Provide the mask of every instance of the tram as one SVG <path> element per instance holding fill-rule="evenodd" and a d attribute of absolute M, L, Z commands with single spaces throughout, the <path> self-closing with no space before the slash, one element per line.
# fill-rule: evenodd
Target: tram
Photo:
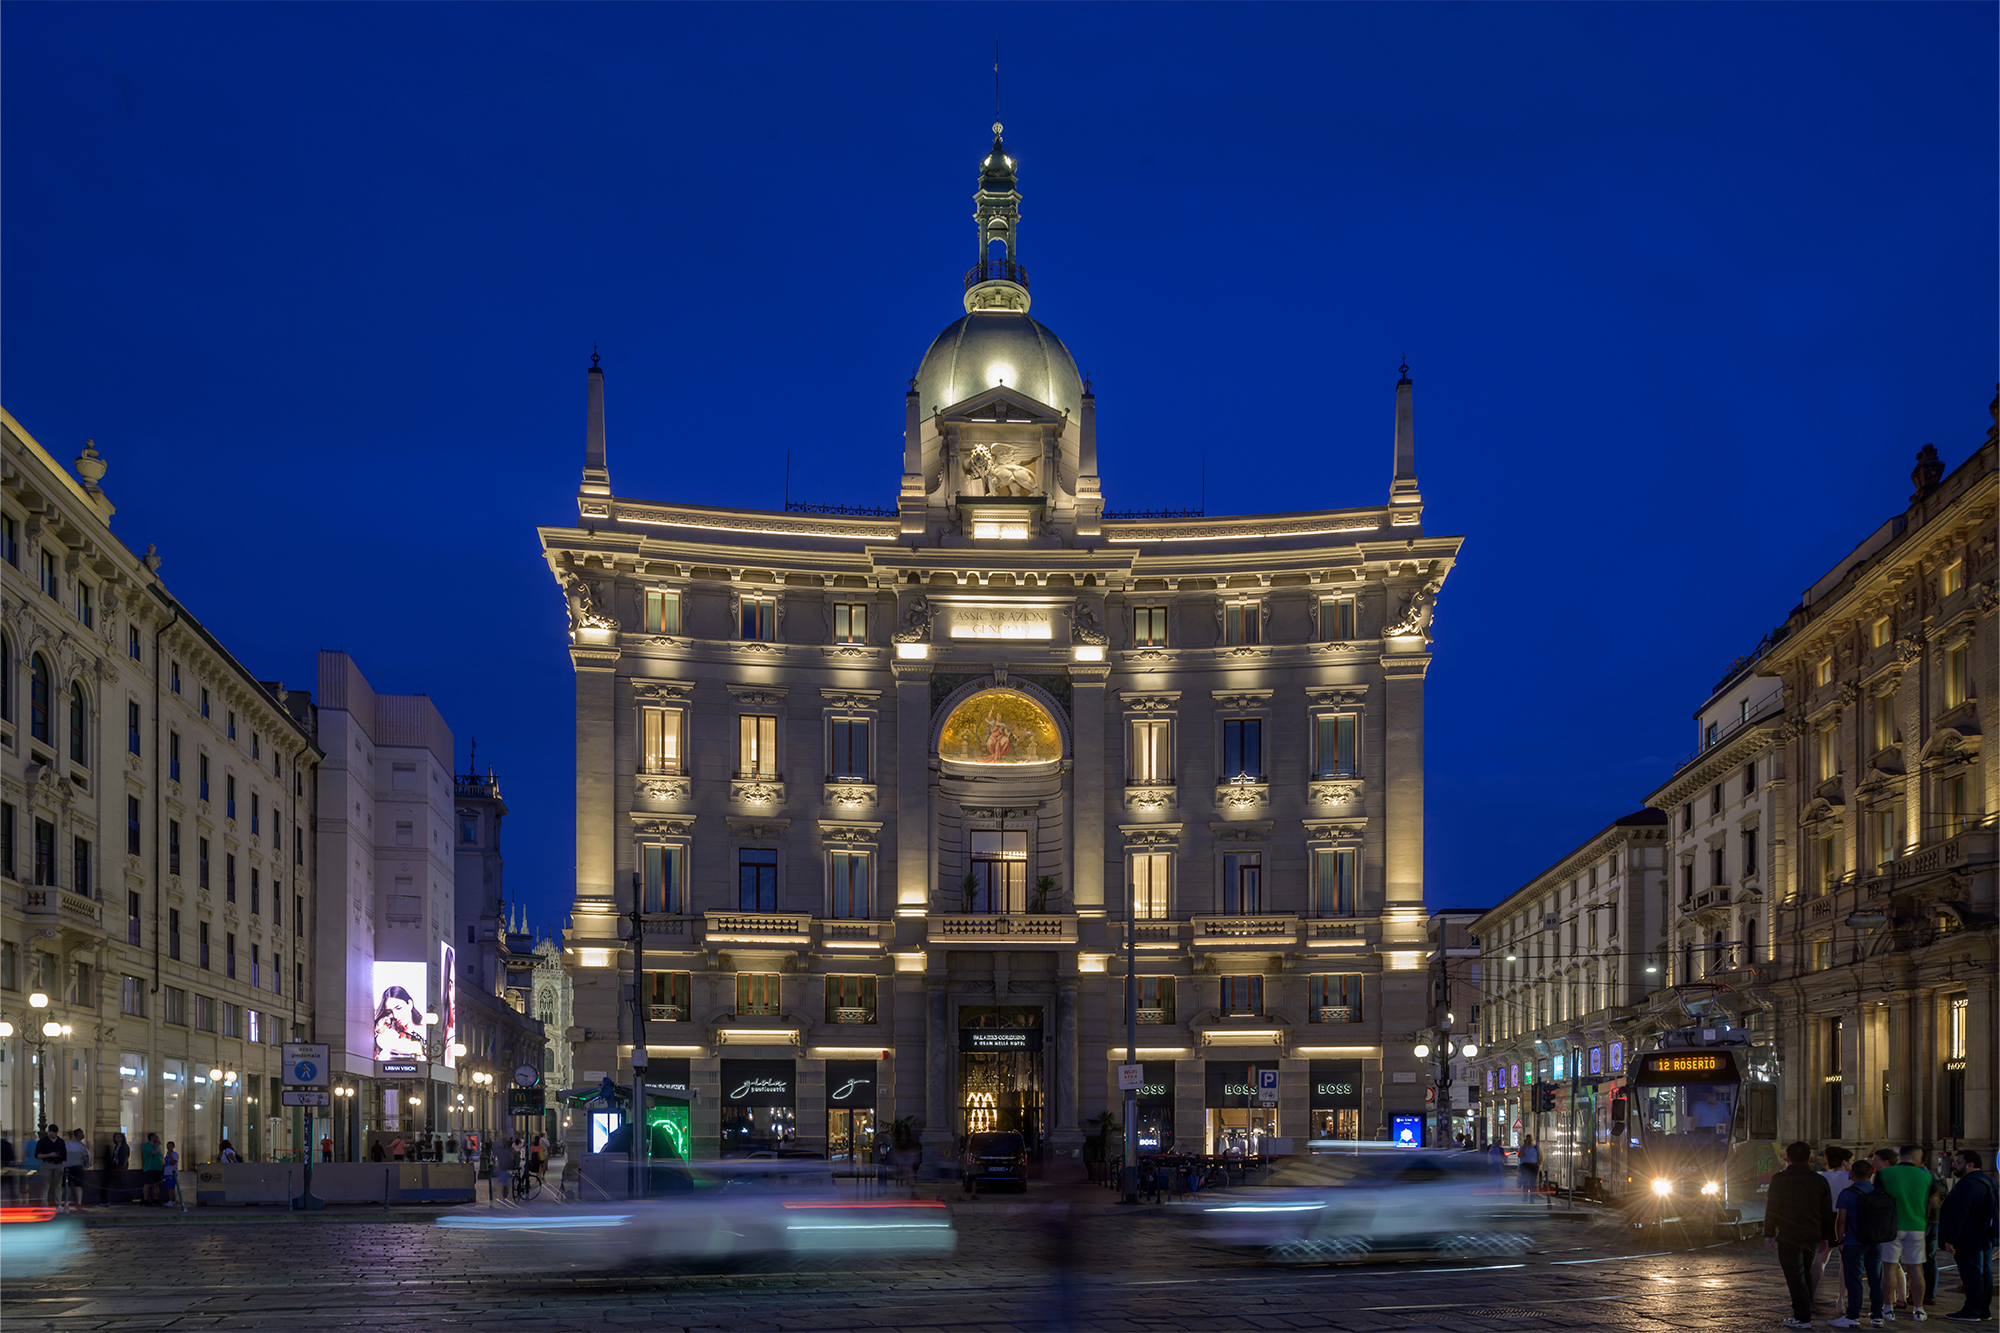
<path fill-rule="evenodd" d="M 1624 1082 L 1612 1090 L 1599 1180 L 1604 1193 L 1624 1206 L 1636 1222 L 1671 1221 L 1722 1228 L 1762 1221 L 1770 1177 L 1783 1165 L 1778 1146 L 1778 1095 L 1774 1066 L 1766 1048 L 1754 1046 L 1748 1033 L 1726 1024 L 1662 1032 L 1654 1050 L 1632 1056 Z"/>

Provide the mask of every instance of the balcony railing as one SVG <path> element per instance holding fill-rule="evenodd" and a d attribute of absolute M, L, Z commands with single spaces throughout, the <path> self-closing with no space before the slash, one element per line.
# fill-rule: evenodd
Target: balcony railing
<path fill-rule="evenodd" d="M 24 915 L 31 919 L 77 927 L 96 927 L 101 925 L 102 910 L 100 905 L 88 897 L 57 887 L 37 887 L 24 889 L 22 899 Z"/>
<path fill-rule="evenodd" d="M 1310 1021 L 1318 1023 L 1356 1023 L 1361 1021 L 1361 1009 L 1357 1006 L 1320 1006 L 1313 1009 Z"/>
<path fill-rule="evenodd" d="M 1174 1022 L 1173 1011 L 1165 1007 L 1141 1008 L 1135 1010 L 1137 1025 L 1166 1025 Z"/>
<path fill-rule="evenodd" d="M 770 943 L 810 944 L 813 918 L 810 914 L 776 913 L 711 912 L 706 914 L 704 935 L 707 942 Z"/>
<path fill-rule="evenodd" d="M 1001 260 L 981 260 L 966 271 L 964 285 L 967 290 L 987 281 L 1008 281 L 1024 288 L 1029 287 L 1028 276 L 1024 267 L 1011 261 Z"/>
<path fill-rule="evenodd" d="M 830 1012 L 830 1021 L 836 1024 L 851 1025 L 871 1025 L 877 1023 L 877 1010 L 872 1008 L 854 1007 L 837 1007 Z"/>
<path fill-rule="evenodd" d="M 1072 915 L 1017 915 L 952 914 L 930 916 L 928 936 L 935 943 L 962 942 L 983 942 L 1074 944 L 1077 939 L 1077 918 Z"/>
<path fill-rule="evenodd" d="M 1198 917 L 1192 920 L 1193 939 L 1197 946 L 1238 946 L 1246 944 L 1289 945 L 1297 941 L 1300 918 L 1286 914 L 1261 914 L 1257 915 Z"/>
<path fill-rule="evenodd" d="M 662 1022 L 681 1022 L 689 1020 L 689 1011 L 686 1006 L 670 1004 L 650 1004 L 648 1016 L 649 1021 Z"/>

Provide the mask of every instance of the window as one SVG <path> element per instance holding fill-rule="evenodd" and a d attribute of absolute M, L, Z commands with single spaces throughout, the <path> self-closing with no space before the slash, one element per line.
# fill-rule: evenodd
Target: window
<path fill-rule="evenodd" d="M 688 1021 L 691 1016 L 691 972 L 650 971 L 646 975 L 648 1021 L 672 1022 Z"/>
<path fill-rule="evenodd" d="M 1816 734 L 1814 746 L 1814 772 L 1816 781 L 1825 782 L 1835 777 L 1837 773 L 1837 736 L 1835 726 L 1829 725 L 1820 729 Z"/>
<path fill-rule="evenodd" d="M 236 779 L 234 774 L 229 774 L 225 776 L 226 817 L 232 820 L 236 818 Z"/>
<path fill-rule="evenodd" d="M 1260 1016 L 1263 1011 L 1263 976 L 1253 974 L 1221 977 L 1220 993 L 1220 1006 L 1224 1016 Z"/>
<path fill-rule="evenodd" d="M 1252 782 L 1261 780 L 1263 774 L 1261 744 L 1261 718 L 1227 719 L 1223 724 L 1223 782 Z"/>
<path fill-rule="evenodd" d="M 5 635 L 0 635 L 0 721 L 14 722 L 13 672 L 14 668 L 14 658 L 12 645 Z"/>
<path fill-rule="evenodd" d="M 226 716 L 226 733 L 228 738 L 234 741 L 237 737 L 237 730 L 236 715 L 234 710 L 228 710 Z"/>
<path fill-rule="evenodd" d="M 202 687 L 200 695 L 200 714 L 204 719 L 211 716 L 210 696 L 207 687 Z"/>
<path fill-rule="evenodd" d="M 1967 1059 L 1967 1036 L 1969 1028 L 1969 997 L 1964 995 L 1950 997 L 1948 1004 L 1946 1030 L 1947 1059 Z"/>
<path fill-rule="evenodd" d="M 1747 800 L 1757 787 L 1757 770 L 1755 760 L 1745 764 L 1743 780 L 1745 797 Z"/>
<path fill-rule="evenodd" d="M 141 944 L 141 895 L 136 892 L 128 891 L 128 944 L 135 946 Z"/>
<path fill-rule="evenodd" d="M 1719 724 L 1711 722 L 1707 725 L 1703 734 L 1703 743 L 1704 747 L 1715 745 L 1719 738 Z"/>
<path fill-rule="evenodd" d="M 410 821 L 396 821 L 394 832 L 394 840 L 396 846 L 414 846 L 414 823 Z"/>
<path fill-rule="evenodd" d="M 135 977 L 119 977 L 118 982 L 118 1012 L 132 1018 L 144 1018 L 146 1014 L 146 983 Z"/>
<path fill-rule="evenodd" d="M 203 970 L 209 970 L 211 966 L 210 953 L 210 922 L 201 922 L 198 926 L 198 947 L 197 966 Z"/>
<path fill-rule="evenodd" d="M 73 880 L 72 887 L 75 892 L 86 897 L 93 896 L 91 889 L 92 845 L 86 838 L 76 837 L 73 841 Z"/>
<path fill-rule="evenodd" d="M 250 947 L 251 962 L 250 967 L 250 985 L 254 988 L 261 988 L 261 953 L 260 946 L 253 942 Z"/>
<path fill-rule="evenodd" d="M 677 774 L 682 771 L 683 755 L 683 713 L 679 708 L 642 708 L 642 772 L 658 774 Z"/>
<path fill-rule="evenodd" d="M 33 883 L 38 886 L 55 886 L 57 882 L 56 869 L 56 834 L 53 822 L 36 818 L 34 828 L 35 834 Z"/>
<path fill-rule="evenodd" d="M 870 915 L 870 855 L 865 852 L 834 851 L 829 856 L 830 915 L 834 918 L 867 919 Z"/>
<path fill-rule="evenodd" d="M 181 672 L 180 665 L 177 660 L 171 660 L 169 688 L 171 692 L 177 695 L 182 693 Z"/>
<path fill-rule="evenodd" d="M 680 634 L 680 596 L 678 592 L 657 590 L 647 590 L 644 595 L 644 631 L 651 634 L 676 635 Z"/>
<path fill-rule="evenodd" d="M 476 816 L 470 815 L 461 815 L 459 822 L 459 843 L 471 845 L 477 844 L 479 837 L 479 822 Z"/>
<path fill-rule="evenodd" d="M 1939 803 L 1944 817 L 1946 837 L 1955 837 L 1974 825 L 1976 812 L 1972 802 L 1970 780 L 1966 774 L 1961 773 L 1939 780 Z"/>
<path fill-rule="evenodd" d="M 295 894 L 294 899 L 295 904 L 294 921 L 295 936 L 303 937 L 303 896 Z"/>
<path fill-rule="evenodd" d="M 168 986 L 163 988 L 165 1003 L 164 1021 L 169 1024 L 183 1026 L 188 1025 L 188 996 L 186 990 L 176 987 Z"/>
<path fill-rule="evenodd" d="M 273 989 L 274 994 L 282 994 L 282 955 L 281 951 L 274 950 L 272 971 Z"/>
<path fill-rule="evenodd" d="M 1131 860 L 1132 890 L 1132 910 L 1135 918 L 1141 920 L 1164 920 L 1170 914 L 1170 855 L 1164 852 L 1133 853 Z"/>
<path fill-rule="evenodd" d="M 1309 977 L 1308 1001 L 1309 1021 L 1315 1023 L 1360 1023 L 1363 1017 L 1362 974 L 1339 973 L 1335 974 L 1316 974 Z"/>
<path fill-rule="evenodd" d="M 965 886 L 963 911 L 979 913 L 1016 913 L 1025 911 L 1028 851 L 1026 830 L 971 829 L 968 836 L 968 877 Z"/>
<path fill-rule="evenodd" d="M 127 855 L 138 856 L 142 855 L 141 802 L 137 796 L 127 796 Z"/>
<path fill-rule="evenodd" d="M 169 752 L 168 756 L 169 764 L 169 779 L 177 783 L 181 780 L 180 738 L 177 732 L 169 732 Z"/>
<path fill-rule="evenodd" d="M 43 549 L 40 554 L 40 571 L 41 589 L 49 598 L 59 600 L 60 596 L 60 581 L 56 554 L 51 550 Z"/>
<path fill-rule="evenodd" d="M 1129 766 L 1129 780 L 1136 783 L 1168 783 L 1172 781 L 1170 738 L 1171 722 L 1165 719 L 1133 720 L 1129 725 L 1130 745 L 1128 754 Z"/>
<path fill-rule="evenodd" d="M 283 897 L 281 881 L 274 877 L 272 888 L 271 906 L 272 910 L 272 924 L 274 928 L 282 925 L 282 901 Z"/>
<path fill-rule="evenodd" d="M 51 669 L 45 656 L 38 653 L 32 656 L 30 671 L 30 728 L 31 738 L 53 745 L 52 732 L 52 709 L 53 689 Z"/>
<path fill-rule="evenodd" d="M 1872 847 L 1876 866 L 1880 867 L 1895 859 L 1897 854 L 1896 823 L 1894 807 L 1884 807 L 1870 812 L 1870 828 Z"/>
<path fill-rule="evenodd" d="M 641 847 L 641 881 L 645 912 L 680 914 L 686 910 L 685 893 L 685 847 L 681 845 L 646 844 Z"/>
<path fill-rule="evenodd" d="M 1344 641 L 1356 638 L 1355 600 L 1352 596 L 1320 599 L 1320 637 L 1322 641 Z"/>
<path fill-rule="evenodd" d="M 1967 702 L 1972 696 L 1970 666 L 1971 647 L 1969 643 L 1962 643 L 1946 650 L 1944 665 L 1944 702 L 1947 709 L 1955 708 Z"/>
<path fill-rule="evenodd" d="M 97 604 L 90 594 L 90 585 L 79 578 L 76 582 L 76 618 L 82 621 L 84 629 L 88 629 L 97 623 Z"/>
<path fill-rule="evenodd" d="M 739 853 L 739 911 L 772 912 L 777 910 L 777 852 L 773 849 L 741 849 Z"/>
<path fill-rule="evenodd" d="M 260 741 L 260 734 L 253 729 L 251 737 L 251 753 L 253 760 L 261 758 Z"/>
<path fill-rule="evenodd" d="M 1164 606 L 1138 606 L 1133 608 L 1133 646 L 1138 647 L 1167 647 L 1167 618 L 1168 608 Z"/>
<path fill-rule="evenodd" d="M 209 758 L 205 753 L 198 756 L 198 799 L 206 804 L 210 798 L 210 763 Z"/>
<path fill-rule="evenodd" d="M 236 978 L 236 937 L 234 932 L 225 932 L 225 976 L 231 979 Z"/>
<path fill-rule="evenodd" d="M 1261 894 L 1261 852 L 1227 853 L 1223 858 L 1223 899 L 1221 911 L 1225 914 L 1254 914 L 1262 911 Z"/>
<path fill-rule="evenodd" d="M 1718 782 L 1713 787 L 1711 797 L 1711 816 L 1719 815 L 1723 807 L 1723 785 Z"/>
<path fill-rule="evenodd" d="M 1709 849 L 1710 871 L 1710 886 L 1719 886 L 1727 883 L 1725 860 L 1725 848 L 1719 844 Z"/>
<path fill-rule="evenodd" d="M 241 1009 L 237 1005 L 224 1002 L 221 1007 L 221 1035 L 239 1039 L 242 1035 Z"/>
<path fill-rule="evenodd" d="M 758 597 L 746 596 L 741 599 L 741 639 L 770 642 L 775 639 L 776 603 L 775 597 Z"/>
<path fill-rule="evenodd" d="M 1869 625 L 1868 642 L 1870 649 L 1878 649 L 1887 645 L 1891 638 L 1891 623 L 1888 617 L 1878 617 Z"/>
<path fill-rule="evenodd" d="M 197 838 L 197 873 L 198 887 L 205 890 L 211 888 L 210 865 L 210 841 L 206 838 Z"/>
<path fill-rule="evenodd" d="M 299 825 L 294 823 L 294 837 L 295 865 L 303 866 L 303 843 Z"/>
<path fill-rule="evenodd" d="M 1261 642 L 1261 604 L 1255 601 L 1226 603 L 1224 607 L 1224 643 L 1230 645 L 1253 645 Z"/>
<path fill-rule="evenodd" d="M 1140 1024 L 1171 1024 L 1175 1022 L 1175 978 L 1171 976 L 1136 977 L 1136 1022 Z"/>
<path fill-rule="evenodd" d="M 12 516 L 0 518 L 0 558 L 4 558 L 7 563 L 18 568 L 19 562 L 18 522 Z"/>
<path fill-rule="evenodd" d="M 1351 776 L 1356 773 L 1356 716 L 1352 714 L 1318 715 L 1315 720 L 1315 774 L 1322 777 Z"/>
<path fill-rule="evenodd" d="M 1691 801 L 1684 803 L 1683 810 L 1683 833 L 1691 832 L 1693 823 L 1693 806 Z"/>
<path fill-rule="evenodd" d="M 142 652 L 140 632 L 136 625 L 128 625 L 128 656 L 136 662 L 142 660 Z"/>
<path fill-rule="evenodd" d="M 829 755 L 828 775 L 834 778 L 867 781 L 870 775 L 870 723 L 868 719 L 836 717 L 830 720 Z"/>
<path fill-rule="evenodd" d="M 413 791 L 417 790 L 416 768 L 414 764 L 392 764 L 392 790 L 397 791 Z"/>
<path fill-rule="evenodd" d="M 88 766 L 87 729 L 88 706 L 81 684 L 73 684 L 70 694 L 68 715 L 69 757 L 73 763 Z"/>
<path fill-rule="evenodd" d="M 1812 971 L 1823 971 L 1832 967 L 1832 942 L 1830 938 L 1822 938 L 1811 941 Z"/>
<path fill-rule="evenodd" d="M 178 961 L 181 957 L 181 942 L 180 913 L 179 909 L 168 909 L 167 953 L 170 959 Z"/>
<path fill-rule="evenodd" d="M 1740 831 L 1739 838 L 1743 869 L 1743 876 L 1746 880 L 1759 872 L 1759 847 L 1758 830 L 1753 827 Z"/>
<path fill-rule="evenodd" d="M 66 1002 L 73 1006 L 94 1008 L 97 1002 L 94 991 L 92 965 L 86 962 L 74 962 L 67 972 Z"/>
<path fill-rule="evenodd" d="M 1841 876 L 1840 857 L 1836 837 L 1829 835 L 1818 838 L 1815 842 L 1815 866 L 1819 888 L 1822 893 L 1829 891 L 1835 886 Z"/>
<path fill-rule="evenodd" d="M 840 602 L 833 605 L 833 631 L 835 644 L 867 644 L 867 607 L 865 603 Z"/>
<path fill-rule="evenodd" d="M 1964 573 L 1964 564 L 1962 560 L 1956 560 L 1947 564 L 1942 572 L 1940 580 L 1940 597 L 1949 597 L 1962 590 L 1965 584 Z"/>
<path fill-rule="evenodd" d="M 1894 716 L 1894 696 L 1892 691 L 1884 691 L 1874 695 L 1871 704 L 1872 740 L 1871 751 L 1880 751 L 1893 746 L 1895 737 Z"/>
<path fill-rule="evenodd" d="M 260 794 L 254 791 L 250 795 L 250 831 L 253 836 L 260 833 Z"/>
<path fill-rule="evenodd" d="M 259 869 L 253 866 L 249 870 L 250 884 L 249 911 L 252 916 L 261 916 L 261 897 L 259 879 Z"/>
<path fill-rule="evenodd" d="M 234 853 L 225 853 L 225 901 L 233 903 L 237 900 L 237 873 L 236 858 Z"/>
<path fill-rule="evenodd" d="M 775 777 L 777 773 L 776 754 L 776 717 L 772 715 L 742 714 L 739 718 L 739 742 L 738 777 Z"/>
<path fill-rule="evenodd" d="M 0 874 L 10 879 L 18 878 L 15 843 L 16 833 L 16 808 L 10 803 L 0 803 Z"/>
<path fill-rule="evenodd" d="M 1831 657 L 1819 659 L 1813 669 L 1813 683 L 1815 687 L 1824 687 L 1832 684 L 1833 674 L 1833 661 Z"/>
<path fill-rule="evenodd" d="M 738 972 L 736 976 L 736 1014 L 740 1016 L 777 1016 L 780 1012 L 780 974 Z"/>
<path fill-rule="evenodd" d="M 245 1039 L 252 1044 L 260 1043 L 260 1016 L 258 1011 L 254 1009 L 245 1009 Z"/>
<path fill-rule="evenodd" d="M 1358 852 L 1351 849 L 1325 849 L 1314 852 L 1314 915 L 1321 917 L 1344 917 L 1356 914 Z"/>
<path fill-rule="evenodd" d="M 825 1021 L 830 1024 L 875 1024 L 878 1017 L 877 1001 L 878 979 L 873 975 L 829 975 L 825 978 Z"/>

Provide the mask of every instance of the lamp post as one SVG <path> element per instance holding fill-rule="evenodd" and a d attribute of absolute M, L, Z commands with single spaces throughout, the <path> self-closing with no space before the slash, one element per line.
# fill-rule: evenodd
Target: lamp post
<path fill-rule="evenodd" d="M 45 1080 L 46 1052 L 49 1040 L 61 1034 L 62 1025 L 53 1021 L 35 1022 L 31 1018 L 28 1031 L 24 1034 L 36 1050 L 37 1101 L 37 1117 L 36 1130 L 38 1137 L 48 1123 Z M 32 1011 L 45 1010 L 49 1003 L 49 997 L 44 991 L 35 990 L 27 998 Z"/>
<path fill-rule="evenodd" d="M 351 1137 L 353 1130 L 353 1118 L 355 1111 L 352 1101 L 356 1094 L 356 1089 L 350 1085 L 339 1085 L 332 1089 L 336 1107 L 343 1108 L 346 1116 L 348 1129 L 346 1137 Z M 336 1127 L 336 1135 L 340 1131 Z"/>

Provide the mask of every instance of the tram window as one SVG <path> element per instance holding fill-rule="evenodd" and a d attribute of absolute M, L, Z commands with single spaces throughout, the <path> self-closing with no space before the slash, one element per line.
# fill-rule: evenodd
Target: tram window
<path fill-rule="evenodd" d="M 1729 1084 L 1649 1086 L 1639 1090 L 1642 1131 L 1649 1140 L 1716 1141 L 1726 1140 L 1733 1116 L 1737 1087 Z"/>
<path fill-rule="evenodd" d="M 1776 1140 L 1778 1133 L 1778 1104 L 1777 1091 L 1775 1085 L 1751 1083 L 1744 1087 L 1744 1119 L 1747 1138 L 1751 1140 Z"/>

